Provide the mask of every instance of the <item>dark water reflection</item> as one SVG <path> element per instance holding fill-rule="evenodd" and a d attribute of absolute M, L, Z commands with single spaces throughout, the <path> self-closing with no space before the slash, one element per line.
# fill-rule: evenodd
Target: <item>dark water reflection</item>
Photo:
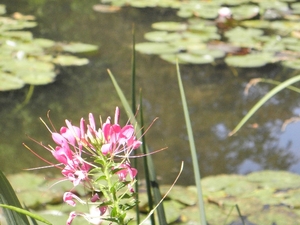
<path fill-rule="evenodd" d="M 51 143 L 50 135 L 38 118 L 46 118 L 47 110 L 51 111 L 51 119 L 57 129 L 64 124 L 64 119 L 68 118 L 76 124 L 82 116 L 86 118 L 89 112 L 100 114 L 105 118 L 109 115 L 113 115 L 114 109 L 120 102 L 106 71 L 107 67 L 111 70 L 128 97 L 130 86 L 131 36 L 132 23 L 136 23 L 136 42 L 142 42 L 144 33 L 151 30 L 151 23 L 164 20 L 179 20 L 171 10 L 141 9 L 125 9 L 115 14 L 102 14 L 92 11 L 92 5 L 99 1 L 64 0 L 36 1 L 7 0 L 2 2 L 7 5 L 9 13 L 17 11 L 36 15 L 39 26 L 34 29 L 35 37 L 49 38 L 58 41 L 78 41 L 102 46 L 98 54 L 89 56 L 91 63 L 86 66 L 75 68 L 57 68 L 61 71 L 56 82 L 50 85 L 37 87 L 30 103 L 16 114 L 12 113 L 15 107 L 22 102 L 27 88 L 13 92 L 0 93 L 0 168 L 8 173 L 16 172 L 22 169 L 45 165 L 22 146 L 23 141 L 40 154 L 46 151 L 29 140 L 26 134 L 46 144 Z M 260 126 L 256 130 L 247 125 L 234 137 L 227 137 L 228 132 L 235 126 L 255 102 L 270 89 L 270 85 L 261 84 L 251 89 L 249 97 L 244 96 L 243 91 L 248 81 L 255 77 L 269 77 L 279 80 L 288 79 L 293 71 L 288 71 L 278 66 L 268 66 L 258 70 L 238 70 L 239 76 L 234 76 L 232 70 L 222 64 L 217 66 L 208 65 L 194 66 L 181 65 L 181 71 L 188 101 L 199 158 L 202 176 L 224 173 L 246 173 L 254 170 L 267 169 L 283 169 L 300 173 L 299 154 L 299 137 L 300 125 L 296 123 L 288 126 L 285 132 L 280 131 L 283 121 L 299 114 L 300 110 L 299 95 L 286 89 L 267 103 L 251 120 L 248 124 L 256 123 Z M 175 66 L 161 60 L 157 57 L 137 54 L 137 86 L 142 88 L 146 120 L 147 125 L 156 117 L 160 118 L 145 136 L 152 151 L 167 146 L 168 150 L 153 156 L 158 173 L 166 184 L 173 181 L 179 169 L 181 161 L 185 161 L 185 168 L 179 184 L 193 184 L 192 167 L 188 143 L 178 89 Z M 44 158 L 52 158 L 47 153 Z M 123 110 L 124 123 L 126 118 Z"/>

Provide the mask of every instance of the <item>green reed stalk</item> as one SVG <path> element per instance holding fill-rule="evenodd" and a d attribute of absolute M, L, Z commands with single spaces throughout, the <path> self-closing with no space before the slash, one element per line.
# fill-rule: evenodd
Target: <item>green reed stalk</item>
<path fill-rule="evenodd" d="M 300 75 L 298 75 L 296 76 L 291 78 L 281 83 L 274 88 L 265 95 L 261 100 L 257 102 L 243 118 L 239 123 L 228 135 L 229 136 L 231 136 L 237 132 L 250 118 L 263 104 L 280 91 L 288 87 L 292 84 L 297 82 L 300 81 Z"/>
<path fill-rule="evenodd" d="M 178 81 L 181 98 L 182 102 L 185 120 L 186 124 L 190 147 L 192 159 L 194 174 L 196 187 L 198 196 L 199 212 L 200 219 L 201 225 L 206 225 L 206 220 L 204 204 L 202 191 L 201 184 L 200 169 L 198 164 L 197 155 L 193 133 L 190 119 L 188 109 L 187 103 L 183 86 L 181 78 L 179 66 L 177 61 L 176 65 Z"/>

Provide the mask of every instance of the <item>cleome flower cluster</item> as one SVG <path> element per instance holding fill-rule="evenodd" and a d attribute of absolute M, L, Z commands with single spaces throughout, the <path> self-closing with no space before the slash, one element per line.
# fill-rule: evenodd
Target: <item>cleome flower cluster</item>
<path fill-rule="evenodd" d="M 109 116 L 106 121 L 101 127 L 97 129 L 93 115 L 89 113 L 89 121 L 88 125 L 82 117 L 79 127 L 72 125 L 70 121 L 66 120 L 66 126 L 61 127 L 60 132 L 52 132 L 52 138 L 57 146 L 54 148 L 47 148 L 59 163 L 62 175 L 74 185 L 74 189 L 79 185 L 84 185 L 89 192 L 89 197 L 84 200 L 79 197 L 71 190 L 65 193 L 63 197 L 64 202 L 74 207 L 79 203 L 88 205 L 89 212 L 82 212 L 72 211 L 66 223 L 67 225 L 71 224 L 74 218 L 78 216 L 84 217 L 89 224 L 99 224 L 105 220 L 122 225 L 126 224 L 131 220 L 126 215 L 126 211 L 136 205 L 133 186 L 138 170 L 132 167 L 129 158 L 131 152 L 139 147 L 142 143 L 135 137 L 135 130 L 133 125 L 128 124 L 123 127 L 119 125 L 119 120 L 120 114 L 118 106 L 115 112 L 114 123 Z"/>

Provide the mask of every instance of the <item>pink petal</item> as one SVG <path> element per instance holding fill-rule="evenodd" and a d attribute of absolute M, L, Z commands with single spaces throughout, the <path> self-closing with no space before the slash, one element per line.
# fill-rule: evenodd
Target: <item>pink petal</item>
<path fill-rule="evenodd" d="M 72 211 L 69 215 L 68 220 L 67 219 L 66 225 L 70 225 L 75 217 L 77 216 L 76 212 Z"/>
<path fill-rule="evenodd" d="M 76 206 L 76 202 L 73 200 L 74 194 L 70 192 L 65 192 L 63 196 L 63 201 L 70 205 L 74 207 Z"/>

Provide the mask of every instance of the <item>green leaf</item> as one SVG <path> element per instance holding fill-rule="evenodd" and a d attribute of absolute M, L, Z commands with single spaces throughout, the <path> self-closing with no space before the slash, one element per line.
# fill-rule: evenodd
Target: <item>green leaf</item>
<path fill-rule="evenodd" d="M 4 205 L 9 205 L 13 207 L 22 208 L 22 207 L 12 187 L 7 179 L 0 169 L 0 184 L 1 182 L 0 189 L 0 202 L 2 207 L 4 207 L 3 204 Z M 11 225 L 15 224 L 20 225 L 29 225 L 29 221 L 25 215 L 17 211 L 5 207 L 5 209 L 3 209 L 3 212 L 6 219 L 7 224 Z"/>
<path fill-rule="evenodd" d="M 168 31 L 182 31 L 187 29 L 187 24 L 178 22 L 167 21 L 169 22 L 160 22 L 154 23 L 152 24 L 152 28 L 159 30 Z"/>
<path fill-rule="evenodd" d="M 52 225 L 52 223 L 51 223 L 42 217 L 36 214 L 32 213 L 31 212 L 18 207 L 12 206 L 10 205 L 0 204 L 0 207 L 6 208 L 14 211 L 28 216 L 35 219 L 36 220 L 37 220 L 49 225 Z M 17 223 L 15 223 L 12 224 L 16 224 Z M 19 225 L 19 224 L 18 222 L 17 224 Z"/>
<path fill-rule="evenodd" d="M 73 53 L 77 53 L 90 52 L 98 50 L 98 46 L 89 44 L 79 43 L 68 43 L 70 44 L 66 44 L 62 45 L 62 49 L 65 51 Z"/>
<path fill-rule="evenodd" d="M 198 159 L 196 149 L 192 127 L 189 115 L 189 113 L 186 99 L 184 89 L 182 82 L 178 62 L 176 65 L 178 82 L 184 114 L 186 126 L 187 128 L 188 137 L 192 159 L 193 167 L 194 174 L 197 191 L 198 197 L 199 213 L 201 224 L 202 225 L 206 225 L 206 217 L 205 213 L 203 196 L 202 192 L 201 181 L 200 171 L 198 163 Z"/>
<path fill-rule="evenodd" d="M 279 85 L 274 88 L 270 91 L 258 102 L 254 105 L 246 115 L 239 123 L 228 135 L 231 136 L 237 132 L 249 119 L 262 105 L 277 93 L 287 87 L 296 82 L 300 81 L 300 75 L 295 76 L 283 82 Z"/>

